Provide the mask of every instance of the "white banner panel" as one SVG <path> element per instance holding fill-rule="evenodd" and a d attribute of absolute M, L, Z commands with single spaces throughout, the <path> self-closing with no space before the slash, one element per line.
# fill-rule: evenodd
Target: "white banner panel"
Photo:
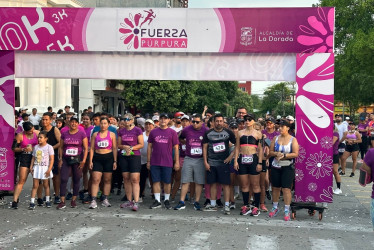
<path fill-rule="evenodd" d="M 129 52 L 88 52 L 84 53 L 78 52 L 61 53 L 57 52 L 30 52 L 16 51 L 16 58 L 15 73 L 17 78 L 73 78 L 96 79 L 124 79 L 147 80 L 232 80 L 244 81 L 246 80 L 271 81 L 295 81 L 296 54 L 229 54 L 207 53 L 172 53 L 150 52 L 139 53 Z"/>

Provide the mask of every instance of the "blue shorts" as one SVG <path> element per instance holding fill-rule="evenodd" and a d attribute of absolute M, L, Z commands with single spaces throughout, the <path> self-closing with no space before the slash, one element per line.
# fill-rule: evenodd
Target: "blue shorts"
<path fill-rule="evenodd" d="M 160 182 L 162 182 L 166 184 L 170 184 L 171 183 L 172 169 L 173 169 L 172 167 L 156 166 L 151 166 L 151 168 L 150 170 L 153 183 Z"/>

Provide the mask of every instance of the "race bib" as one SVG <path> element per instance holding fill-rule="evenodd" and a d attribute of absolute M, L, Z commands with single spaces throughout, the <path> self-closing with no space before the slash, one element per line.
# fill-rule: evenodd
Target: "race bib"
<path fill-rule="evenodd" d="M 78 154 L 78 148 L 67 148 L 65 154 L 68 156 L 77 156 Z"/>
<path fill-rule="evenodd" d="M 107 140 L 102 140 L 104 141 L 99 141 L 97 144 L 98 147 L 101 148 L 105 148 L 109 146 L 109 141 Z"/>
<path fill-rule="evenodd" d="M 345 152 L 345 148 L 340 148 L 339 147 L 338 152 L 343 153 Z"/>
<path fill-rule="evenodd" d="M 202 154 L 202 148 L 200 147 L 193 147 L 195 148 L 191 148 L 191 155 L 196 156 L 201 156 Z"/>
<path fill-rule="evenodd" d="M 373 131 L 370 133 L 372 137 L 373 135 L 374 137 L 374 131 Z"/>
<path fill-rule="evenodd" d="M 252 164 L 253 162 L 253 155 L 242 155 L 242 164 Z"/>
<path fill-rule="evenodd" d="M 186 151 L 186 145 L 185 144 L 183 145 L 182 143 L 181 147 L 182 151 Z"/>
<path fill-rule="evenodd" d="M 213 144 L 213 149 L 214 153 L 224 152 L 226 148 L 225 149 L 225 145 L 224 142 L 219 142 L 221 143 L 217 143 Z"/>

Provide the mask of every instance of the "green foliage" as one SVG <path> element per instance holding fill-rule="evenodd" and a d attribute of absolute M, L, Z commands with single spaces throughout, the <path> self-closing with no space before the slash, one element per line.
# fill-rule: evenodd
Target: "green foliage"
<path fill-rule="evenodd" d="M 265 90 L 263 100 L 262 98 L 261 113 L 264 114 L 268 112 L 273 115 L 286 115 L 293 114 L 293 106 L 292 103 L 290 108 L 288 104 L 292 98 L 290 97 L 294 95 L 294 91 L 289 87 L 290 83 L 285 82 L 281 82 L 268 88 Z"/>
<path fill-rule="evenodd" d="M 234 109 L 234 113 L 239 107 L 245 107 L 248 112 L 252 112 L 253 110 L 253 104 L 252 97 L 246 92 L 245 92 L 238 88 L 235 96 L 230 102 L 229 100 L 230 107 L 231 105 Z"/>
<path fill-rule="evenodd" d="M 190 113 L 198 112 L 202 113 L 205 104 L 211 109 L 225 113 L 232 109 L 227 109 L 227 105 L 237 108 L 236 105 L 248 107 L 250 111 L 252 108 L 252 102 L 250 96 L 246 93 L 238 93 L 238 82 L 222 81 L 224 82 L 212 81 L 205 82 L 195 81 L 165 81 L 145 80 L 141 81 L 137 80 L 129 80 L 127 81 L 121 81 L 125 88 L 123 95 L 127 101 L 127 105 L 134 107 L 135 106 L 143 112 L 151 112 L 156 110 L 168 112 L 182 111 Z"/>
<path fill-rule="evenodd" d="M 373 103 L 372 94 L 374 87 L 374 0 L 320 0 L 320 6 L 336 6 L 335 48 L 336 52 L 335 63 L 335 100 L 339 102 L 344 102 L 350 106 L 350 110 L 354 111 L 361 105 L 367 105 Z"/>

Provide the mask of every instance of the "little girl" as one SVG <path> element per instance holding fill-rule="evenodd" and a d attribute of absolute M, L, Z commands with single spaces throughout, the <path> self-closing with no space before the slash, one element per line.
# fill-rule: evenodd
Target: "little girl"
<path fill-rule="evenodd" d="M 49 208 L 51 207 L 50 196 L 50 190 L 48 180 L 53 177 L 52 169 L 54 160 L 54 151 L 52 146 L 46 143 L 48 139 L 47 136 L 47 132 L 41 131 L 38 136 L 38 142 L 39 144 L 34 147 L 30 168 L 30 172 L 32 173 L 33 177 L 33 187 L 31 193 L 31 202 L 29 208 L 31 210 L 35 209 L 35 198 L 39 184 L 40 180 L 42 180 L 45 191 L 46 197 L 46 207 Z"/>

